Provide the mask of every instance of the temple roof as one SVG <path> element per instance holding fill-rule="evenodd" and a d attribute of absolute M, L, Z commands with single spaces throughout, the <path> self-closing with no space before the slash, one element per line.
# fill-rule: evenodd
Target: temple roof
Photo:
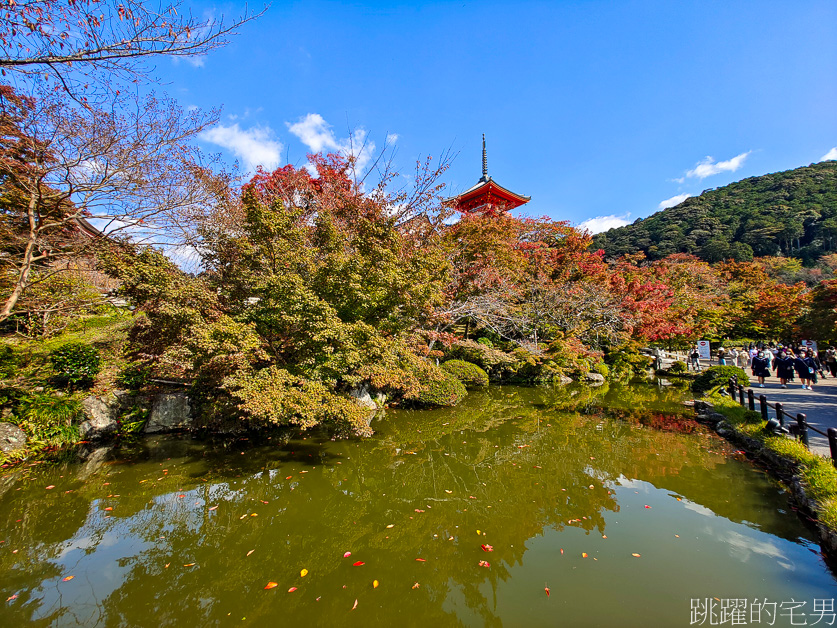
<path fill-rule="evenodd" d="M 501 186 L 488 176 L 487 165 L 487 159 L 484 133 L 483 140 L 482 176 L 476 184 L 464 192 L 447 200 L 446 204 L 464 212 L 471 211 L 484 206 L 496 207 L 506 211 L 527 203 L 531 198 L 513 192 Z"/>

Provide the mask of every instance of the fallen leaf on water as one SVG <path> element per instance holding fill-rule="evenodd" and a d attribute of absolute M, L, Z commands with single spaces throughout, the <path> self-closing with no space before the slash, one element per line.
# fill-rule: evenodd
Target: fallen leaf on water
<path fill-rule="evenodd" d="M 548 586 L 546 586 L 544 590 L 548 598 L 550 595 L 550 590 Z"/>
<path fill-rule="evenodd" d="M 253 549 L 249 551 L 248 551 L 246 555 L 248 558 L 255 550 Z"/>
<path fill-rule="evenodd" d="M 265 590 L 272 589 L 278 586 L 278 583 L 274 582 L 270 581 L 272 582 L 268 582 L 266 586 L 264 588 Z"/>
<path fill-rule="evenodd" d="M 675 536 L 674 534 L 675 538 L 680 538 L 680 536 L 675 534 Z"/>
<path fill-rule="evenodd" d="M 602 535 L 602 536 L 603 539 L 607 539 L 607 536 L 606 535 Z"/>
<path fill-rule="evenodd" d="M 394 527 L 394 524 L 389 524 L 385 527 L 388 529 L 390 529 Z"/>
<path fill-rule="evenodd" d="M 493 546 L 485 544 L 484 544 L 480 547 L 486 552 L 492 552 L 493 550 Z"/>
<path fill-rule="evenodd" d="M 247 514 L 245 514 L 238 518 L 241 520 L 245 519 L 247 516 Z"/>
<path fill-rule="evenodd" d="M 415 589 L 420 587 L 420 584 L 417 582 L 415 582 L 412 587 L 412 589 Z"/>
<path fill-rule="evenodd" d="M 259 500 L 264 504 L 269 504 L 269 502 L 264 500 Z"/>
<path fill-rule="evenodd" d="M 291 593 L 297 590 L 297 588 L 296 587 L 292 587 L 290 588 L 289 588 L 288 592 Z"/>
<path fill-rule="evenodd" d="M 108 507 L 104 508 L 104 511 L 111 511 L 114 509 L 111 507 Z"/>
<path fill-rule="evenodd" d="M 469 496 L 469 499 L 476 499 L 476 497 L 474 496 Z"/>
<path fill-rule="evenodd" d="M 648 505 L 645 505 L 644 508 L 649 509 L 653 508 L 652 507 Z"/>
<path fill-rule="evenodd" d="M 419 558 L 414 559 L 418 562 L 426 562 L 426 559 L 420 558 Z"/>
<path fill-rule="evenodd" d="M 358 604 L 358 600 L 356 599 L 353 606 L 351 610 L 355 610 L 356 609 Z"/>
<path fill-rule="evenodd" d="M 304 577 L 309 573 L 307 569 L 303 568 L 300 573 L 300 577 Z"/>
<path fill-rule="evenodd" d="M 563 556 L 564 552 L 563 547 L 562 549 L 561 547 L 560 552 Z"/>
<path fill-rule="evenodd" d="M 13 595 L 7 598 L 6 602 L 8 602 L 16 599 L 18 596 L 17 594 L 13 594 Z M 415 586 L 414 587 L 415 589 Z"/>
<path fill-rule="evenodd" d="M 363 561 L 358 561 L 354 563 L 353 562 L 353 566 L 361 566 L 365 564 Z"/>
<path fill-rule="evenodd" d="M 257 513 L 253 513 L 249 516 L 254 517 L 258 516 L 258 514 Z"/>
<path fill-rule="evenodd" d="M 642 556 L 638 553 L 632 553 L 632 556 L 635 557 L 639 557 Z"/>
<path fill-rule="evenodd" d="M 346 558 L 350 557 L 352 552 L 348 551 L 344 553 L 343 557 Z"/>
<path fill-rule="evenodd" d="M 209 511 L 213 511 L 217 509 L 218 507 L 218 505 L 214 506 L 213 506 L 208 509 Z"/>
<path fill-rule="evenodd" d="M 164 567 L 164 568 L 168 568 L 170 565 L 170 563 L 166 563 Z"/>
<path fill-rule="evenodd" d="M 422 509 L 415 509 L 415 512 L 419 513 L 423 513 L 426 511 Z"/>
<path fill-rule="evenodd" d="M 479 530 L 476 531 L 477 535 L 481 535 L 481 531 Z"/>
<path fill-rule="evenodd" d="M 45 487 L 47 491 L 48 490 L 55 488 L 55 486 L 54 485 L 50 485 Z"/>
<path fill-rule="evenodd" d="M 62 581 L 69 581 L 73 579 L 74 579 L 75 576 L 71 575 L 63 578 Z"/>
<path fill-rule="evenodd" d="M 450 490 L 445 489 L 445 493 L 451 494 L 453 492 Z"/>
<path fill-rule="evenodd" d="M 374 579 L 372 584 L 374 589 L 375 588 L 378 588 L 379 584 L 379 581 L 375 580 Z"/>
<path fill-rule="evenodd" d="M 288 480 L 293 478 L 293 476 L 288 476 L 284 479 Z"/>
<path fill-rule="evenodd" d="M 182 566 L 186 567 L 190 567 L 195 565 L 197 563 L 188 563 L 190 564 L 185 564 Z"/>
<path fill-rule="evenodd" d="M 478 566 L 483 567 L 490 568 L 490 564 L 489 562 L 480 560 L 482 561 L 479 561 Z"/>
<path fill-rule="evenodd" d="M 585 558 L 589 557 L 588 556 L 588 554 L 586 553 L 582 553 L 582 557 Z"/>

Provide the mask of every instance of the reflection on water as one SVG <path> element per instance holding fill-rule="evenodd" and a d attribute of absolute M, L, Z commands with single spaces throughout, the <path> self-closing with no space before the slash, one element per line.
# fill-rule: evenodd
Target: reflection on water
<path fill-rule="evenodd" d="M 99 448 L 84 452 L 85 458 L 18 469 L 0 479 L 0 594 L 11 599 L 0 610 L 1 625 L 272 625 L 300 621 L 315 625 L 651 625 L 689 625 L 690 598 L 756 598 L 809 600 L 835 597 L 835 584 L 808 532 L 790 510 L 785 493 L 718 438 L 700 430 L 687 434 L 661 430 L 682 407 L 679 391 L 605 386 L 600 389 L 499 387 L 470 395 L 460 408 L 430 411 L 391 411 L 375 422 L 376 436 L 364 441 L 331 441 L 322 433 L 220 443 L 165 436 L 118 449 Z"/>

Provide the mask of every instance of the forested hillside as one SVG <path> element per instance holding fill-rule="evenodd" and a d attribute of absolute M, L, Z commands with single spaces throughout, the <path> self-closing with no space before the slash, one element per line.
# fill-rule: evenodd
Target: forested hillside
<path fill-rule="evenodd" d="M 650 259 L 659 259 L 674 253 L 689 253 L 709 262 L 725 260 L 747 261 L 756 256 L 784 255 L 799 258 L 808 265 L 823 255 L 835 251 L 837 235 L 837 161 L 827 161 L 800 168 L 746 179 L 717 189 L 708 190 L 677 205 L 626 226 L 595 235 L 592 247 L 604 249 L 608 258 L 643 250 Z"/>

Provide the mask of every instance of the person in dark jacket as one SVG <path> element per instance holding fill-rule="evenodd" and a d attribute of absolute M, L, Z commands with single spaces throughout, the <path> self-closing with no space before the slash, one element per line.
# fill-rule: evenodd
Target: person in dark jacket
<path fill-rule="evenodd" d="M 794 358 L 790 357 L 783 349 L 773 360 L 773 368 L 776 370 L 776 374 L 780 381 L 782 388 L 787 388 L 788 380 L 793 377 L 794 367 Z"/>
<path fill-rule="evenodd" d="M 812 386 L 816 381 L 816 373 L 818 365 L 813 356 L 808 356 L 808 351 L 801 349 L 794 363 L 794 367 L 802 383 L 802 389 L 813 390 Z"/>
<path fill-rule="evenodd" d="M 752 374 L 758 378 L 759 386 L 763 388 L 764 387 L 765 377 L 770 376 L 770 364 L 769 360 L 765 355 L 764 351 L 759 350 L 757 355 L 752 360 Z"/>

